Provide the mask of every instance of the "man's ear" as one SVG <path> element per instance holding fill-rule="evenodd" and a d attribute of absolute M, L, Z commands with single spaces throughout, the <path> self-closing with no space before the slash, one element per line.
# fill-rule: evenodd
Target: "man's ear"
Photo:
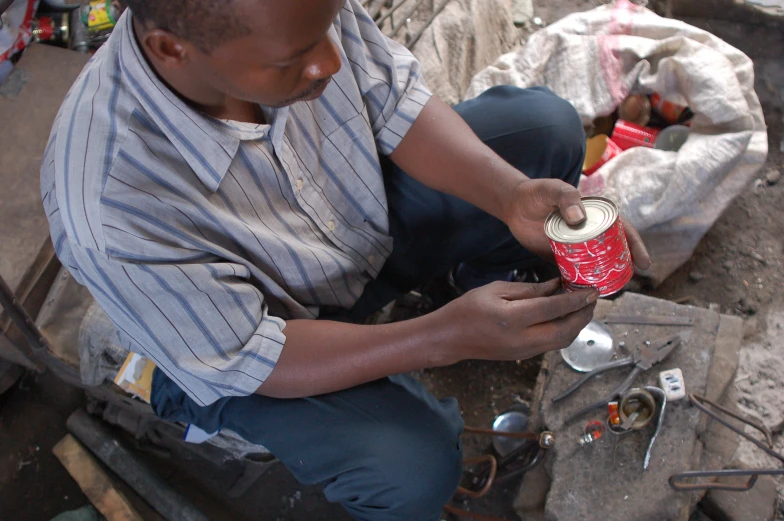
<path fill-rule="evenodd" d="M 160 29 L 153 29 L 146 31 L 142 38 L 142 44 L 147 52 L 154 60 L 163 65 L 172 68 L 178 68 L 184 66 L 189 60 L 187 45 L 179 38 L 171 33 Z"/>

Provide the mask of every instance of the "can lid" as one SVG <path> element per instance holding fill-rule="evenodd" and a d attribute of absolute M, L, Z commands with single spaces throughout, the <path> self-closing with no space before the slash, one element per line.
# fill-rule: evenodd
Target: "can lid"
<path fill-rule="evenodd" d="M 587 197 L 582 199 L 586 212 L 586 220 L 578 226 L 572 226 L 568 225 L 558 210 L 554 211 L 547 219 L 545 223 L 545 233 L 552 240 L 559 243 L 579 243 L 594 239 L 612 227 L 618 218 L 619 213 L 616 205 L 608 199 L 600 197 Z"/>

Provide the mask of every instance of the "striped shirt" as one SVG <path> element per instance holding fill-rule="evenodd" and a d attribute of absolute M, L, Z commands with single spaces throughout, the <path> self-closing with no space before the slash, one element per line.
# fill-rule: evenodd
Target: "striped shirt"
<path fill-rule="evenodd" d="M 166 87 L 147 64 L 134 37 L 129 13 L 121 17 L 111 38 L 90 61 L 67 96 L 55 122 L 42 167 L 42 195 L 58 257 L 79 282 L 85 285 L 114 322 L 122 342 L 131 350 L 147 356 L 199 404 L 207 405 L 222 397 L 252 395 L 271 373 L 285 344 L 285 319 L 315 319 L 323 306 L 350 308 L 383 266 L 392 249 L 385 192 L 379 158 L 394 151 L 430 97 L 417 61 L 407 49 L 385 37 L 356 0 L 347 0 L 328 33 L 340 50 L 343 65 L 320 99 L 280 109 L 263 108 L 268 124 L 259 125 L 217 120 L 192 109 Z"/>

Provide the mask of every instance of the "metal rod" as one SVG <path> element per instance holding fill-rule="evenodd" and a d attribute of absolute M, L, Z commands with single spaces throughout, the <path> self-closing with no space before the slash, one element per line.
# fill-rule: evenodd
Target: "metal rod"
<path fill-rule="evenodd" d="M 658 387 L 652 386 L 646 386 L 645 389 L 650 393 L 658 395 L 661 399 L 661 403 L 655 431 L 649 443 L 646 453 L 643 468 L 643 470 L 647 470 L 651 460 L 653 447 L 661 431 L 664 419 L 665 412 L 667 404 L 667 400 L 666 393 Z"/>
<path fill-rule="evenodd" d="M 168 521 L 209 521 L 208 517 L 184 497 L 174 490 L 154 472 L 138 460 L 112 436 L 111 432 L 100 422 L 92 418 L 83 410 L 76 410 L 67 420 L 67 429 L 119 477 L 144 499 Z"/>
<path fill-rule="evenodd" d="M 771 449 L 773 445 L 772 435 L 767 427 L 754 421 L 739 415 L 700 395 L 692 394 L 689 397 L 691 404 L 695 406 L 726 427 L 732 430 L 739 435 L 747 439 L 769 455 L 784 463 L 784 457 Z M 768 446 L 757 440 L 749 435 L 743 430 L 738 428 L 708 409 L 703 403 L 705 403 L 730 416 L 754 428 L 760 432 L 765 436 Z"/>
<path fill-rule="evenodd" d="M 431 17 L 419 31 L 412 37 L 410 41 L 407 45 L 407 48 L 412 49 L 419 40 L 426 30 L 434 21 L 438 15 L 442 12 L 450 2 L 450 0 L 444 0 L 444 3 L 435 11 Z"/>
<path fill-rule="evenodd" d="M 514 439 L 533 441 L 539 441 L 541 436 L 540 434 L 532 432 L 514 432 L 498 431 L 489 429 L 470 427 L 465 427 L 464 432 L 472 434 L 479 434 L 509 438 Z"/>
<path fill-rule="evenodd" d="M 688 471 L 673 475 L 669 480 L 670 487 L 677 491 L 714 490 L 720 490 L 740 492 L 750 490 L 755 484 L 759 475 L 784 475 L 784 469 L 727 469 L 711 471 Z M 688 396 L 691 404 L 718 422 L 751 442 L 766 453 L 780 461 L 784 462 L 784 456 L 772 450 L 773 442 L 770 430 L 764 425 L 760 424 L 731 411 L 712 401 L 700 395 L 692 394 Z M 736 427 L 703 404 L 707 404 L 721 412 L 756 429 L 765 436 L 768 446 L 748 434 L 742 429 Z M 710 478 L 717 479 L 723 477 L 739 477 L 741 476 L 749 476 L 748 481 L 744 484 L 739 485 L 715 482 L 703 483 L 681 483 L 685 480 L 697 478 Z"/>
<path fill-rule="evenodd" d="M 387 0 L 372 0 L 369 5 L 368 9 L 368 13 L 374 20 Z"/>
<path fill-rule="evenodd" d="M 380 27 L 386 19 L 393 15 L 400 7 L 409 0 L 400 0 L 396 3 L 385 13 L 375 22 Z"/>
<path fill-rule="evenodd" d="M 420 7 L 421 2 L 420 0 L 416 0 L 413 5 L 402 17 L 403 23 L 401 23 L 395 27 L 394 27 L 392 32 L 391 37 L 395 37 L 399 32 L 401 28 L 405 25 L 405 21 L 417 11 Z"/>
<path fill-rule="evenodd" d="M 621 324 L 644 325 L 671 326 L 693 326 L 694 322 L 692 318 L 688 317 L 678 316 L 639 315 L 609 315 L 602 320 L 607 324 Z"/>

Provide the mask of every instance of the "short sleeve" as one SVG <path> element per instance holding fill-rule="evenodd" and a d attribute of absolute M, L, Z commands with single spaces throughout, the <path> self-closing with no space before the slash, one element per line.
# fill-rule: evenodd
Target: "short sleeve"
<path fill-rule="evenodd" d="M 346 55 L 358 84 L 367 108 L 370 121 L 380 152 L 385 155 L 391 154 L 400 143 L 432 95 L 421 75 L 421 68 L 418 61 L 408 49 L 385 36 L 356 0 L 347 0 L 339 18 L 340 23 L 339 32 Z"/>
<path fill-rule="evenodd" d="M 193 258 L 177 262 L 160 263 L 116 258 L 99 251 L 72 245 L 71 250 L 82 280 L 115 324 L 120 338 L 129 343 L 130 349 L 149 358 L 200 405 L 208 405 L 223 397 L 252 395 L 271 373 L 283 349 L 285 321 L 269 315 L 262 293 L 249 282 L 250 274 L 247 268 L 238 264 Z"/>

